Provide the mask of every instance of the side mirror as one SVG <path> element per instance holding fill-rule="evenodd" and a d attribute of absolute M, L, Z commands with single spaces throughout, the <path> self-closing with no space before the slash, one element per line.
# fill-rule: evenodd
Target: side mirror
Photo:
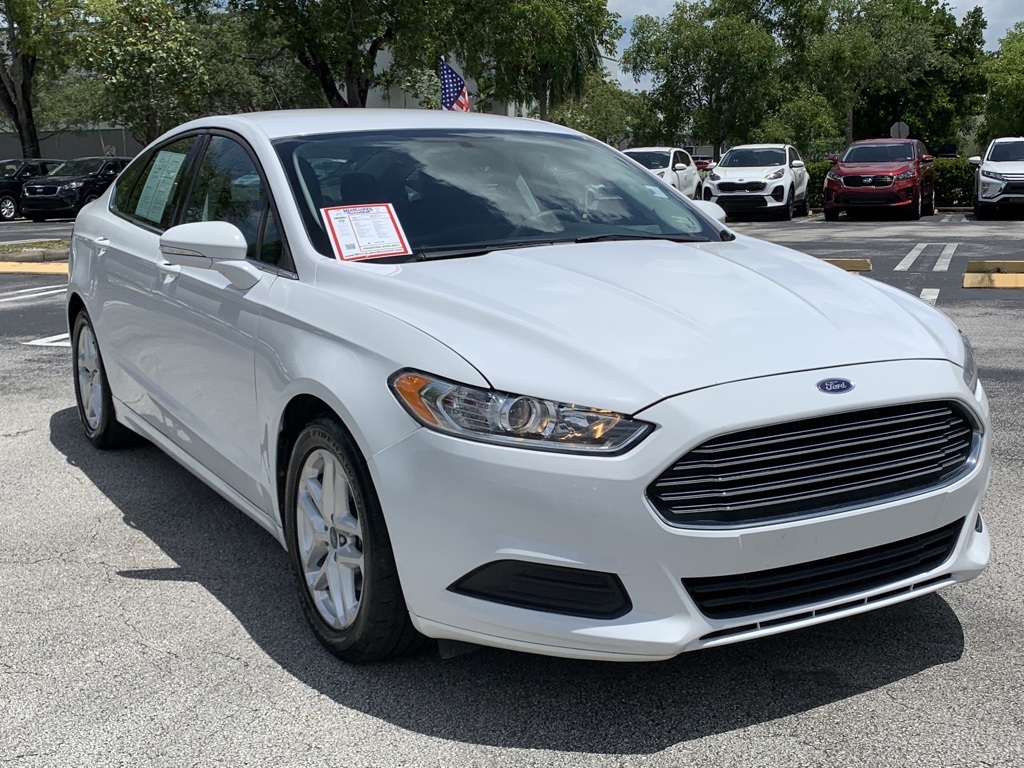
<path fill-rule="evenodd" d="M 980 166 L 982 162 L 982 158 L 979 156 L 973 156 L 969 158 L 969 164 L 976 166 Z"/>
<path fill-rule="evenodd" d="M 930 154 L 926 154 L 922 156 L 922 162 L 928 163 L 934 161 L 934 156 Z"/>
<path fill-rule="evenodd" d="M 707 170 L 711 170 L 717 167 L 718 163 L 713 161 L 708 163 L 707 164 L 705 168 Z"/>
<path fill-rule="evenodd" d="M 118 171 L 114 169 L 105 169 L 102 174 L 105 177 L 117 177 Z"/>
<path fill-rule="evenodd" d="M 682 163 L 677 163 L 673 166 L 673 170 L 678 172 L 679 171 L 684 171 L 688 167 L 686 164 Z"/>
<path fill-rule="evenodd" d="M 699 209 L 703 213 L 720 223 L 725 223 L 727 216 L 726 211 L 718 204 L 710 201 L 698 200 L 689 201 Z"/>
<path fill-rule="evenodd" d="M 838 164 L 840 158 L 836 155 L 829 155 L 828 154 L 827 159 L 830 164 L 834 165 Z"/>
<path fill-rule="evenodd" d="M 170 265 L 214 270 L 222 274 L 237 288 L 247 290 L 255 285 L 261 278 L 263 273 L 247 260 L 247 244 L 242 233 L 235 225 L 221 221 L 182 224 L 168 229 L 159 239 L 160 253 Z"/>
<path fill-rule="evenodd" d="M 793 169 L 799 169 L 805 167 L 805 163 L 801 160 L 795 160 L 790 164 Z"/>

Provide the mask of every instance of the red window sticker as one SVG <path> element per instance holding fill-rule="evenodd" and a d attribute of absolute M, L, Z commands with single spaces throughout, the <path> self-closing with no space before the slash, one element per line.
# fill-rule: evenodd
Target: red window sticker
<path fill-rule="evenodd" d="M 333 206 L 321 209 L 336 257 L 344 261 L 354 261 L 412 254 L 407 239 L 391 203 L 378 204 Z"/>

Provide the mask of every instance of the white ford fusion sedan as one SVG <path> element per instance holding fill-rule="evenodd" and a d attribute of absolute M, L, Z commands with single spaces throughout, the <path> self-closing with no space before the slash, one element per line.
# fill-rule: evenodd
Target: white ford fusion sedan
<path fill-rule="evenodd" d="M 68 303 L 78 404 L 86 436 L 97 448 L 114 448 L 136 432 L 156 444 L 274 535 L 288 552 L 302 607 L 317 638 L 340 658 L 359 663 L 399 655 L 427 637 L 561 656 L 629 661 L 665 659 L 686 651 L 787 631 L 901 602 L 977 576 L 987 564 L 991 544 L 978 510 L 989 478 L 991 429 L 969 342 L 945 316 L 906 293 L 724 228 L 717 206 L 693 202 L 607 146 L 554 124 L 481 115 L 415 111 L 328 110 L 213 117 L 185 124 L 151 144 L 77 220 L 72 241 Z"/>

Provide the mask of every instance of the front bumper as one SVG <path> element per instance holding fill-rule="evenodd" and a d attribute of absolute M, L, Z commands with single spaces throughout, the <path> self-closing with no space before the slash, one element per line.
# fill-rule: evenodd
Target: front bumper
<path fill-rule="evenodd" d="M 78 195 L 71 197 L 66 197 L 58 195 L 50 196 L 31 196 L 23 195 L 21 199 L 21 211 L 25 214 L 36 213 L 54 215 L 75 215 L 81 209 L 81 202 Z"/>
<path fill-rule="evenodd" d="M 849 209 L 888 208 L 901 208 L 910 206 L 915 203 L 919 181 L 915 178 L 897 181 L 887 186 L 846 187 L 843 183 L 827 178 L 823 192 L 823 203 L 826 208 Z"/>
<path fill-rule="evenodd" d="M 796 373 L 717 386 L 670 398 L 639 414 L 660 427 L 634 450 L 616 457 L 567 456 L 472 443 L 421 429 L 371 458 L 370 467 L 384 509 L 409 610 L 418 629 L 431 636 L 559 656 L 621 660 L 663 660 L 687 651 L 790 630 L 896 603 L 977 576 L 988 563 L 988 529 L 974 529 L 989 474 L 990 435 L 987 402 L 979 385 L 977 396 L 967 391 L 958 368 L 943 361 L 902 361 Z M 644 495 L 650 482 L 684 453 L 714 436 L 753 427 L 849 410 L 934 399 L 959 400 L 976 416 L 985 429 L 972 471 L 951 484 L 912 496 L 815 517 L 746 528 L 698 529 L 671 526 L 657 514 Z M 702 614 L 681 580 L 770 570 L 834 557 L 908 539 L 963 520 L 950 556 L 929 571 L 859 592 L 762 614 L 713 620 Z M 614 574 L 629 595 L 629 612 L 610 619 L 585 618 L 522 608 L 456 593 L 448 588 L 486 563 L 511 560 Z M 818 393 L 814 385 L 827 376 L 855 379 L 857 388 L 841 396 Z"/>
<path fill-rule="evenodd" d="M 1024 205 L 1024 177 L 1007 175 L 1002 179 L 995 179 L 983 176 L 979 178 L 977 200 L 981 205 L 994 207 L 998 206 L 1002 207 L 1019 206 Z"/>
<path fill-rule="evenodd" d="M 704 199 L 718 204 L 728 213 L 756 212 L 782 208 L 786 203 L 787 181 L 783 180 L 764 183 L 764 189 L 731 189 L 723 190 L 720 185 L 729 183 L 728 181 L 716 182 L 705 181 L 704 192 Z"/>

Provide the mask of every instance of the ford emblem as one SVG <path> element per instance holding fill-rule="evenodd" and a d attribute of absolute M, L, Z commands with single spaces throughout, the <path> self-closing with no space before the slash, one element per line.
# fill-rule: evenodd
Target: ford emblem
<path fill-rule="evenodd" d="M 839 394 L 851 391 L 854 387 L 854 383 L 846 379 L 836 378 L 830 378 L 818 382 L 816 386 L 822 392 L 832 394 Z"/>

